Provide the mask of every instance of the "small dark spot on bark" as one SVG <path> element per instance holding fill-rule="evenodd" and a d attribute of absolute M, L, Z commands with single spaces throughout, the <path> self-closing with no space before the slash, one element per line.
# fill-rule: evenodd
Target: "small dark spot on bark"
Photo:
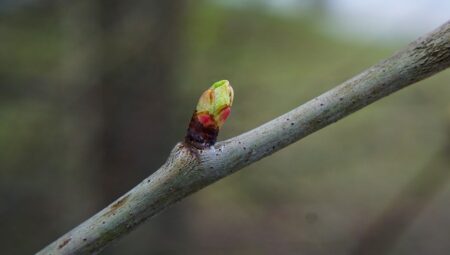
<path fill-rule="evenodd" d="M 272 146 L 272 149 L 275 150 L 275 146 Z"/>
<path fill-rule="evenodd" d="M 58 249 L 61 249 L 65 246 L 70 242 L 72 238 L 67 238 L 69 239 L 65 239 L 58 247 Z"/>
<path fill-rule="evenodd" d="M 341 98 L 339 98 L 340 101 L 344 101 L 343 100 L 342 96 Z"/>
<path fill-rule="evenodd" d="M 292 126 L 295 124 L 292 122 L 291 125 Z"/>
<path fill-rule="evenodd" d="M 103 221 L 102 220 L 102 224 L 105 224 L 107 222 Z"/>
<path fill-rule="evenodd" d="M 115 215 L 116 210 L 123 206 L 129 198 L 130 194 L 127 195 L 116 202 L 109 207 L 110 210 L 104 214 L 104 216 L 108 216 Z"/>
<path fill-rule="evenodd" d="M 323 106 L 325 104 L 321 103 L 320 106 Z"/>
<path fill-rule="evenodd" d="M 287 118 L 286 121 L 289 121 L 290 119 L 291 118 Z"/>
<path fill-rule="evenodd" d="M 246 150 L 246 147 L 243 147 L 243 150 Z"/>
<path fill-rule="evenodd" d="M 82 239 L 84 243 L 85 242 L 88 240 L 85 238 Z"/>
<path fill-rule="evenodd" d="M 214 169 L 212 166 L 208 168 L 213 169 Z"/>

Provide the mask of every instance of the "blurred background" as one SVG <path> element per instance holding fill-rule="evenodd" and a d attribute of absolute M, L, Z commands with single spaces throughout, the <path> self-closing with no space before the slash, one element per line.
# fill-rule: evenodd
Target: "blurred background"
<path fill-rule="evenodd" d="M 258 1 L 204 0 L 199 1 L 113 0 L 1 0 L 0 5 L 0 242 L 2 254 L 32 254 L 89 217 L 149 175 L 163 163 L 173 145 L 183 137 L 199 95 L 216 80 L 230 79 L 236 94 L 232 115 L 220 135 L 220 139 L 227 139 L 257 126 L 309 100 L 387 57 L 410 41 L 450 19 L 450 2 L 437 0 L 360 1 L 342 0 L 262 0 Z M 450 71 L 441 73 L 380 101 L 191 196 L 144 224 L 135 231 L 105 250 L 104 254 L 296 254 L 320 255 L 361 254 L 450 254 L 450 248 Z"/>

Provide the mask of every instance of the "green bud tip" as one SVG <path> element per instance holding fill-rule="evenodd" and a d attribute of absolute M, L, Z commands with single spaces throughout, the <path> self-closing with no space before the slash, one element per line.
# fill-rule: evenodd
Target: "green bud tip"
<path fill-rule="evenodd" d="M 196 147 L 208 145 L 212 145 L 215 143 L 219 130 L 223 125 L 230 114 L 234 96 L 233 90 L 228 80 L 223 80 L 216 82 L 207 90 L 202 94 L 199 100 L 195 111 L 193 115 L 188 129 L 188 133 L 186 137 L 186 140 L 197 146 Z"/>

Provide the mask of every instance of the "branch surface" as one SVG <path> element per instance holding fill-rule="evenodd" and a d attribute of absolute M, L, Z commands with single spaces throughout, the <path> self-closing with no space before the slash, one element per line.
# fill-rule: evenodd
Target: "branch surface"
<path fill-rule="evenodd" d="M 434 31 L 416 40 L 389 58 L 369 68 L 360 74 L 289 112 L 254 129 L 231 139 L 218 143 L 206 149 L 198 149 L 185 143 L 179 143 L 174 147 L 165 164 L 153 174 L 117 200 L 37 253 L 41 255 L 72 254 L 96 254 L 109 244 L 128 233 L 147 219 L 153 216 L 172 204 L 216 181 L 283 148 L 296 141 L 392 93 L 445 69 L 450 66 L 450 21 L 448 21 Z"/>

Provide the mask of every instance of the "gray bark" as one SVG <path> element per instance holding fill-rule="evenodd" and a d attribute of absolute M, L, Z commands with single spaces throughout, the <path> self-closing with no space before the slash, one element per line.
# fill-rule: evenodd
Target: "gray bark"
<path fill-rule="evenodd" d="M 183 143 L 178 143 L 172 151 L 166 163 L 157 171 L 110 205 L 42 250 L 37 254 L 90 254 L 99 252 L 108 244 L 126 234 L 149 218 L 160 212 L 167 207 L 194 192 L 262 158 L 267 156 L 308 135 L 392 93 L 449 67 L 450 63 L 450 20 L 431 33 L 415 41 L 389 58 L 373 66 L 351 79 L 289 112 L 259 127 L 231 139 L 218 143 L 213 147 L 201 150 L 193 148 Z"/>

